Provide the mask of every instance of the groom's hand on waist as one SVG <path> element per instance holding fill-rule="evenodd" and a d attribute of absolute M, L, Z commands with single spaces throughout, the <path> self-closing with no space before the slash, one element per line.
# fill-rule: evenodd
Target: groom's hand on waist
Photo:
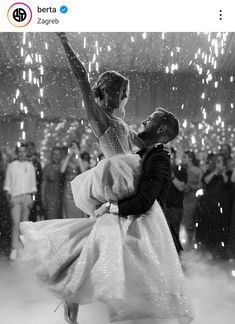
<path fill-rule="evenodd" d="M 96 218 L 98 218 L 102 216 L 107 213 L 109 213 L 109 210 L 110 208 L 107 203 L 105 203 L 103 204 L 95 210 L 95 214 Z"/>
<path fill-rule="evenodd" d="M 111 202 L 107 202 L 105 203 L 104 203 L 97 208 L 95 212 L 96 217 L 100 217 L 107 213 L 110 213 L 111 205 L 112 205 Z"/>
<path fill-rule="evenodd" d="M 115 202 L 107 202 L 103 204 L 96 209 L 95 214 L 97 218 L 102 216 L 107 213 L 112 213 L 110 214 L 118 215 L 119 213 L 118 204 Z"/>

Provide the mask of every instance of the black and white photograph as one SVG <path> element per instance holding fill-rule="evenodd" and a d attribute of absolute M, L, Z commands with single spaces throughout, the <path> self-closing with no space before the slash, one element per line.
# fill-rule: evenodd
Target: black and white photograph
<path fill-rule="evenodd" d="M 235 317 L 235 37 L 234 32 L 60 32 L 0 32 L 0 324 L 189 324 L 233 324 Z"/>

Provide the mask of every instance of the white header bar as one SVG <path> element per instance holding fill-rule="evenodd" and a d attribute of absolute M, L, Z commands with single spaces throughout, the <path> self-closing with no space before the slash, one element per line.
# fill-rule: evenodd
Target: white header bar
<path fill-rule="evenodd" d="M 235 21 L 234 17 L 235 7 L 235 0 L 197 0 L 193 1 L 187 0 L 164 0 L 160 1 L 156 0 L 55 0 L 51 1 L 47 0 L 21 0 L 17 1 L 1 0 L 0 9 L 0 32 L 17 32 L 21 31 L 34 32 L 48 32 L 59 31 L 72 32 L 76 31 L 81 32 L 148 32 L 161 31 L 165 32 L 176 31 L 192 31 L 196 32 L 207 31 L 235 31 Z"/>

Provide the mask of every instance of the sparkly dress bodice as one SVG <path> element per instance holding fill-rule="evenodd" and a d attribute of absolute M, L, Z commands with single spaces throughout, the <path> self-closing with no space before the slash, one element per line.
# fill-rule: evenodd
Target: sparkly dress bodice
<path fill-rule="evenodd" d="M 116 118 L 118 119 L 109 119 L 109 127 L 106 131 L 99 139 L 100 148 L 106 158 L 109 158 L 116 155 L 124 154 L 133 153 L 134 147 L 133 141 L 134 133 L 134 132 L 130 126 L 120 119 Z"/>

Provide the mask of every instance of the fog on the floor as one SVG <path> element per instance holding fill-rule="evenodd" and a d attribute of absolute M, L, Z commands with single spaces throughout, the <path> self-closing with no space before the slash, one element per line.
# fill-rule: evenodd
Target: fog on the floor
<path fill-rule="evenodd" d="M 193 324 L 230 324 L 234 323 L 235 315 L 235 279 L 232 275 L 232 265 L 235 269 L 235 265 L 225 261 L 221 261 L 216 263 L 210 260 L 210 258 L 200 256 L 194 253 L 187 253 L 182 257 L 182 262 L 186 268 L 187 283 L 191 294 L 196 315 Z"/>
<path fill-rule="evenodd" d="M 63 316 L 63 306 L 61 305 L 55 313 L 54 311 L 60 302 L 42 288 L 37 285 L 30 270 L 25 268 L 19 261 L 11 262 L 4 257 L 0 258 L 0 324 L 61 324 L 65 323 Z M 188 285 L 195 309 L 196 317 L 192 324 L 233 324 L 235 316 L 235 277 L 232 277 L 231 272 L 234 265 L 224 262 L 219 262 L 216 264 L 207 259 L 192 253 L 186 253 L 182 258 L 182 262 L 184 266 Z M 81 307 L 79 315 L 79 324 L 107 324 L 106 316 L 99 309 L 98 304 L 96 307 L 86 306 Z"/>

